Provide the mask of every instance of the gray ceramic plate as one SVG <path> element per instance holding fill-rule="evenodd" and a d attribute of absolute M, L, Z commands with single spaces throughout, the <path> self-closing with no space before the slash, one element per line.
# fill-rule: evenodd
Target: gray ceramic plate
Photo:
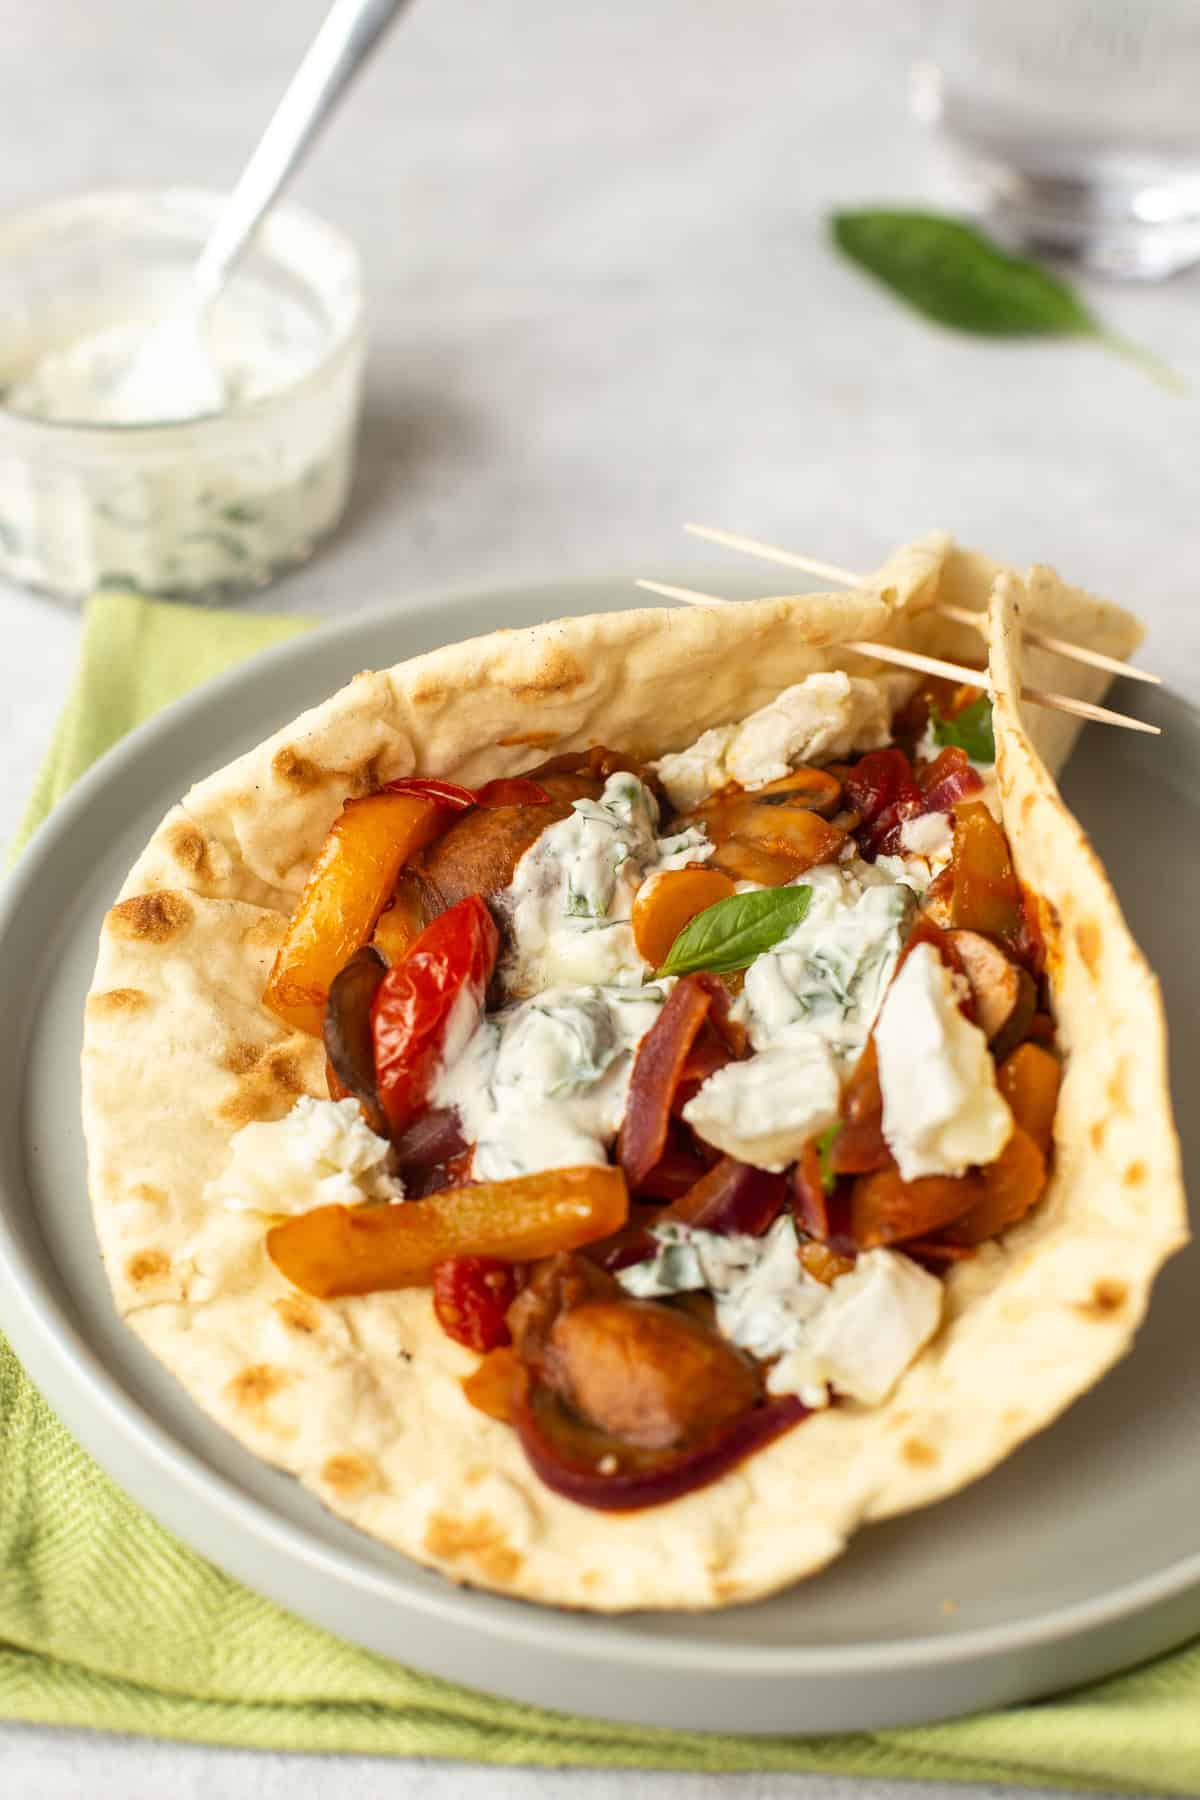
<path fill-rule="evenodd" d="M 456 1588 L 336 1521 L 292 1480 L 261 1465 L 206 1419 L 115 1318 L 91 1231 L 78 1112 L 80 1020 L 102 914 L 163 811 L 196 778 L 245 749 L 358 671 L 503 624 L 630 604 L 629 583 L 613 581 L 410 606 L 303 636 L 182 702 L 122 743 L 75 788 L 23 857 L 0 907 L 0 1004 L 7 1068 L 0 1104 L 0 1321 L 48 1399 L 95 1458 L 150 1511 L 203 1554 L 269 1597 L 367 1648 L 468 1684 L 583 1714 L 650 1724 L 763 1732 L 826 1731 L 922 1721 L 1042 1695 L 1147 1658 L 1200 1630 L 1200 1526 L 1193 1461 L 1200 1435 L 1200 1335 L 1195 1331 L 1196 1252 L 1182 1255 L 1165 1271 L 1134 1353 L 1089 1396 L 990 1477 L 936 1508 L 863 1532 L 830 1571 L 768 1602 L 712 1615 L 655 1614 L 613 1620 L 551 1611 Z M 1170 732 L 1162 742 L 1090 727 L 1072 764 L 1065 789 L 1105 858 L 1137 934 L 1165 979 L 1172 1026 L 1175 1090 L 1190 1159 L 1200 1154 L 1194 1078 L 1200 1041 L 1200 961 L 1194 951 L 1195 894 L 1200 890 L 1200 719 L 1180 702 L 1142 689 L 1118 693 L 1115 704 L 1157 718 Z"/>

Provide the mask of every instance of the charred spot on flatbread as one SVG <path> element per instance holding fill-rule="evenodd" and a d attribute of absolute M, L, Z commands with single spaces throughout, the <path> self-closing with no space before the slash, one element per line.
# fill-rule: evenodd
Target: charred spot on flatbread
<path fill-rule="evenodd" d="M 322 785 L 328 779 L 326 772 L 292 746 L 284 746 L 277 751 L 272 759 L 272 771 L 283 784 L 300 794 L 308 793 Z"/>
<path fill-rule="evenodd" d="M 936 1448 L 920 1437 L 914 1436 L 906 1439 L 901 1448 L 901 1453 L 906 1463 L 915 1468 L 927 1468 L 936 1465 L 939 1459 L 939 1454 Z"/>
<path fill-rule="evenodd" d="M 360 1493 L 376 1484 L 377 1472 L 374 1463 L 360 1453 L 347 1452 L 333 1455 L 325 1460 L 319 1472 L 319 1478 L 323 1485 L 339 1495 L 347 1497 Z"/>
<path fill-rule="evenodd" d="M 181 819 L 167 833 L 167 847 L 174 860 L 191 874 L 205 881 L 210 880 L 214 873 L 211 860 L 209 839 L 196 827 Z"/>
<path fill-rule="evenodd" d="M 308 1088 L 301 1052 L 293 1040 L 267 1048 L 258 1048 L 248 1043 L 235 1044 L 227 1050 L 222 1066 L 239 1081 L 238 1089 L 216 1109 L 223 1122 L 235 1127 L 282 1117 Z"/>
<path fill-rule="evenodd" d="M 1095 1282 L 1088 1300 L 1080 1304 L 1077 1310 L 1085 1316 L 1098 1319 L 1113 1317 L 1123 1309 L 1128 1297 L 1129 1290 L 1126 1281 L 1114 1278 L 1101 1278 Z"/>
<path fill-rule="evenodd" d="M 442 1562 L 455 1565 L 470 1563 L 487 1579 L 502 1583 L 513 1581 L 524 1559 L 510 1542 L 498 1522 L 484 1512 L 462 1520 L 444 1512 L 436 1512 L 430 1518 L 425 1531 L 424 1546 L 429 1555 Z"/>
<path fill-rule="evenodd" d="M 135 1183 L 128 1190 L 128 1199 L 162 1210 L 169 1205 L 169 1196 L 162 1188 L 148 1183 Z"/>
<path fill-rule="evenodd" d="M 289 922 L 285 914 L 275 912 L 265 911 L 246 927 L 242 934 L 241 941 L 248 947 L 276 950 Z"/>
<path fill-rule="evenodd" d="M 128 1258 L 125 1267 L 126 1277 L 133 1287 L 143 1287 L 162 1279 L 171 1272 L 171 1259 L 165 1251 L 154 1247 L 136 1252 Z"/>
<path fill-rule="evenodd" d="M 443 680 L 428 676 L 422 676 L 414 681 L 409 692 L 409 699 L 415 705 L 435 706 L 453 698 L 458 690 L 454 685 Z"/>
<path fill-rule="evenodd" d="M 1090 976 L 1095 980 L 1098 976 L 1102 950 L 1102 936 L 1099 924 L 1094 919 L 1086 918 L 1077 922 L 1074 929 L 1075 942 L 1081 959 Z"/>
<path fill-rule="evenodd" d="M 263 1363 L 246 1366 L 228 1382 L 227 1391 L 234 1404 L 250 1412 L 261 1412 L 296 1378 L 290 1371 Z"/>
<path fill-rule="evenodd" d="M 348 783 L 348 790 L 351 795 L 360 795 L 374 792 L 383 782 L 386 753 L 382 748 L 343 772 L 343 779 Z"/>
<path fill-rule="evenodd" d="M 301 1335 L 314 1335 L 319 1331 L 321 1322 L 319 1309 L 311 1299 L 298 1293 L 281 1296 L 272 1303 L 275 1313 L 286 1328 Z"/>
<path fill-rule="evenodd" d="M 257 1068 L 262 1060 L 266 1050 L 265 1045 L 248 1042 L 238 1042 L 229 1046 L 220 1060 L 220 1066 L 227 1072 L 234 1075 L 243 1075 Z"/>
<path fill-rule="evenodd" d="M 542 731 L 532 730 L 508 734 L 497 740 L 497 747 L 525 747 L 541 749 L 551 749 L 557 741 L 557 734 L 551 731 Z"/>
<path fill-rule="evenodd" d="M 150 995 L 141 989 L 129 987 L 120 987 L 100 991 L 89 996 L 87 1003 L 88 1011 L 96 1017 L 123 1017 L 145 1011 L 152 1003 Z"/>
<path fill-rule="evenodd" d="M 585 667 L 564 645 L 551 643 L 547 648 L 539 666 L 522 679 L 512 678 L 506 684 L 510 693 L 518 699 L 537 702 L 548 697 L 569 693 L 584 683 L 588 674 Z"/>
<path fill-rule="evenodd" d="M 192 923 L 195 916 L 192 904 L 185 895 L 175 890 L 165 889 L 158 892 L 137 895 L 117 903 L 107 914 L 106 925 L 111 935 L 123 939 L 161 946 L 180 936 Z"/>

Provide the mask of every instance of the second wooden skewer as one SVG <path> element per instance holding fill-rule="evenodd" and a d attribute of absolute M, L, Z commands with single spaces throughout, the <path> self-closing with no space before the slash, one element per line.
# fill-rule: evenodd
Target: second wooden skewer
<path fill-rule="evenodd" d="M 750 537 L 699 524 L 688 522 L 683 529 L 695 536 L 753 556 L 849 586 L 869 588 L 868 578 L 830 563 L 800 555 Z M 1079 663 L 1113 674 L 1155 685 L 1161 684 L 1161 677 L 1116 658 L 1023 623 L 1021 629 L 1025 641 Z M 982 614 L 947 603 L 938 602 L 930 609 L 948 620 L 971 627 L 986 636 L 986 622 Z"/>
<path fill-rule="evenodd" d="M 994 688 L 988 673 L 893 645 L 853 639 L 828 647 L 862 655 L 899 666 L 969 684 L 992 694 Z M 1162 735 L 1160 727 L 1071 696 L 1023 686 L 1021 696 L 1025 701 L 1091 721 L 1108 724 L 1150 735 Z M 693 605 L 736 605 L 725 597 L 646 579 L 639 579 L 636 584 L 639 588 Z"/>

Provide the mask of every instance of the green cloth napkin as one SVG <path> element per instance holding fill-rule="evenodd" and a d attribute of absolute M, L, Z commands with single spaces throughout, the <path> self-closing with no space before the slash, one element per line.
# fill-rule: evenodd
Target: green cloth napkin
<path fill-rule="evenodd" d="M 241 1746 L 450 1757 L 500 1764 L 581 1764 L 709 1771 L 792 1770 L 1200 1793 L 1200 1644 L 1064 1699 L 938 1726 L 851 1735 L 783 1739 L 664 1732 L 577 1719 L 463 1690 L 361 1651 L 276 1608 L 218 1572 L 149 1519 L 91 1463 L 48 1408 L 0 1338 L 0 1714 L 21 1720 L 90 1726 Z M 170 606 L 106 594 L 87 608 L 80 670 L 32 804 L 29 830 L 108 743 L 199 681 L 302 628 L 303 621 Z"/>

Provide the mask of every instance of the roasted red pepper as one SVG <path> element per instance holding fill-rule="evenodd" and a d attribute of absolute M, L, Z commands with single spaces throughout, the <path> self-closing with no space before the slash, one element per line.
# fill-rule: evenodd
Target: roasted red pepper
<path fill-rule="evenodd" d="M 385 791 L 419 795 L 428 798 L 449 809 L 464 811 L 476 805 L 486 808 L 527 805 L 550 804 L 551 796 L 539 783 L 523 778 L 503 778 L 490 781 L 478 790 L 437 778 L 427 777 L 406 777 L 387 784 Z"/>
<path fill-rule="evenodd" d="M 388 971 L 375 996 L 371 1019 L 379 1097 L 393 1135 L 407 1127 L 427 1106 L 456 1002 L 465 994 L 478 1013 L 495 964 L 499 941 L 497 929 L 485 904 L 477 895 L 470 895 L 434 920 L 418 937 L 405 957 Z"/>
<path fill-rule="evenodd" d="M 474 791 L 467 787 L 437 778 L 425 777 L 405 777 L 386 784 L 383 791 L 419 795 L 433 800 L 440 805 L 452 810 L 465 810 L 477 803 Z"/>

